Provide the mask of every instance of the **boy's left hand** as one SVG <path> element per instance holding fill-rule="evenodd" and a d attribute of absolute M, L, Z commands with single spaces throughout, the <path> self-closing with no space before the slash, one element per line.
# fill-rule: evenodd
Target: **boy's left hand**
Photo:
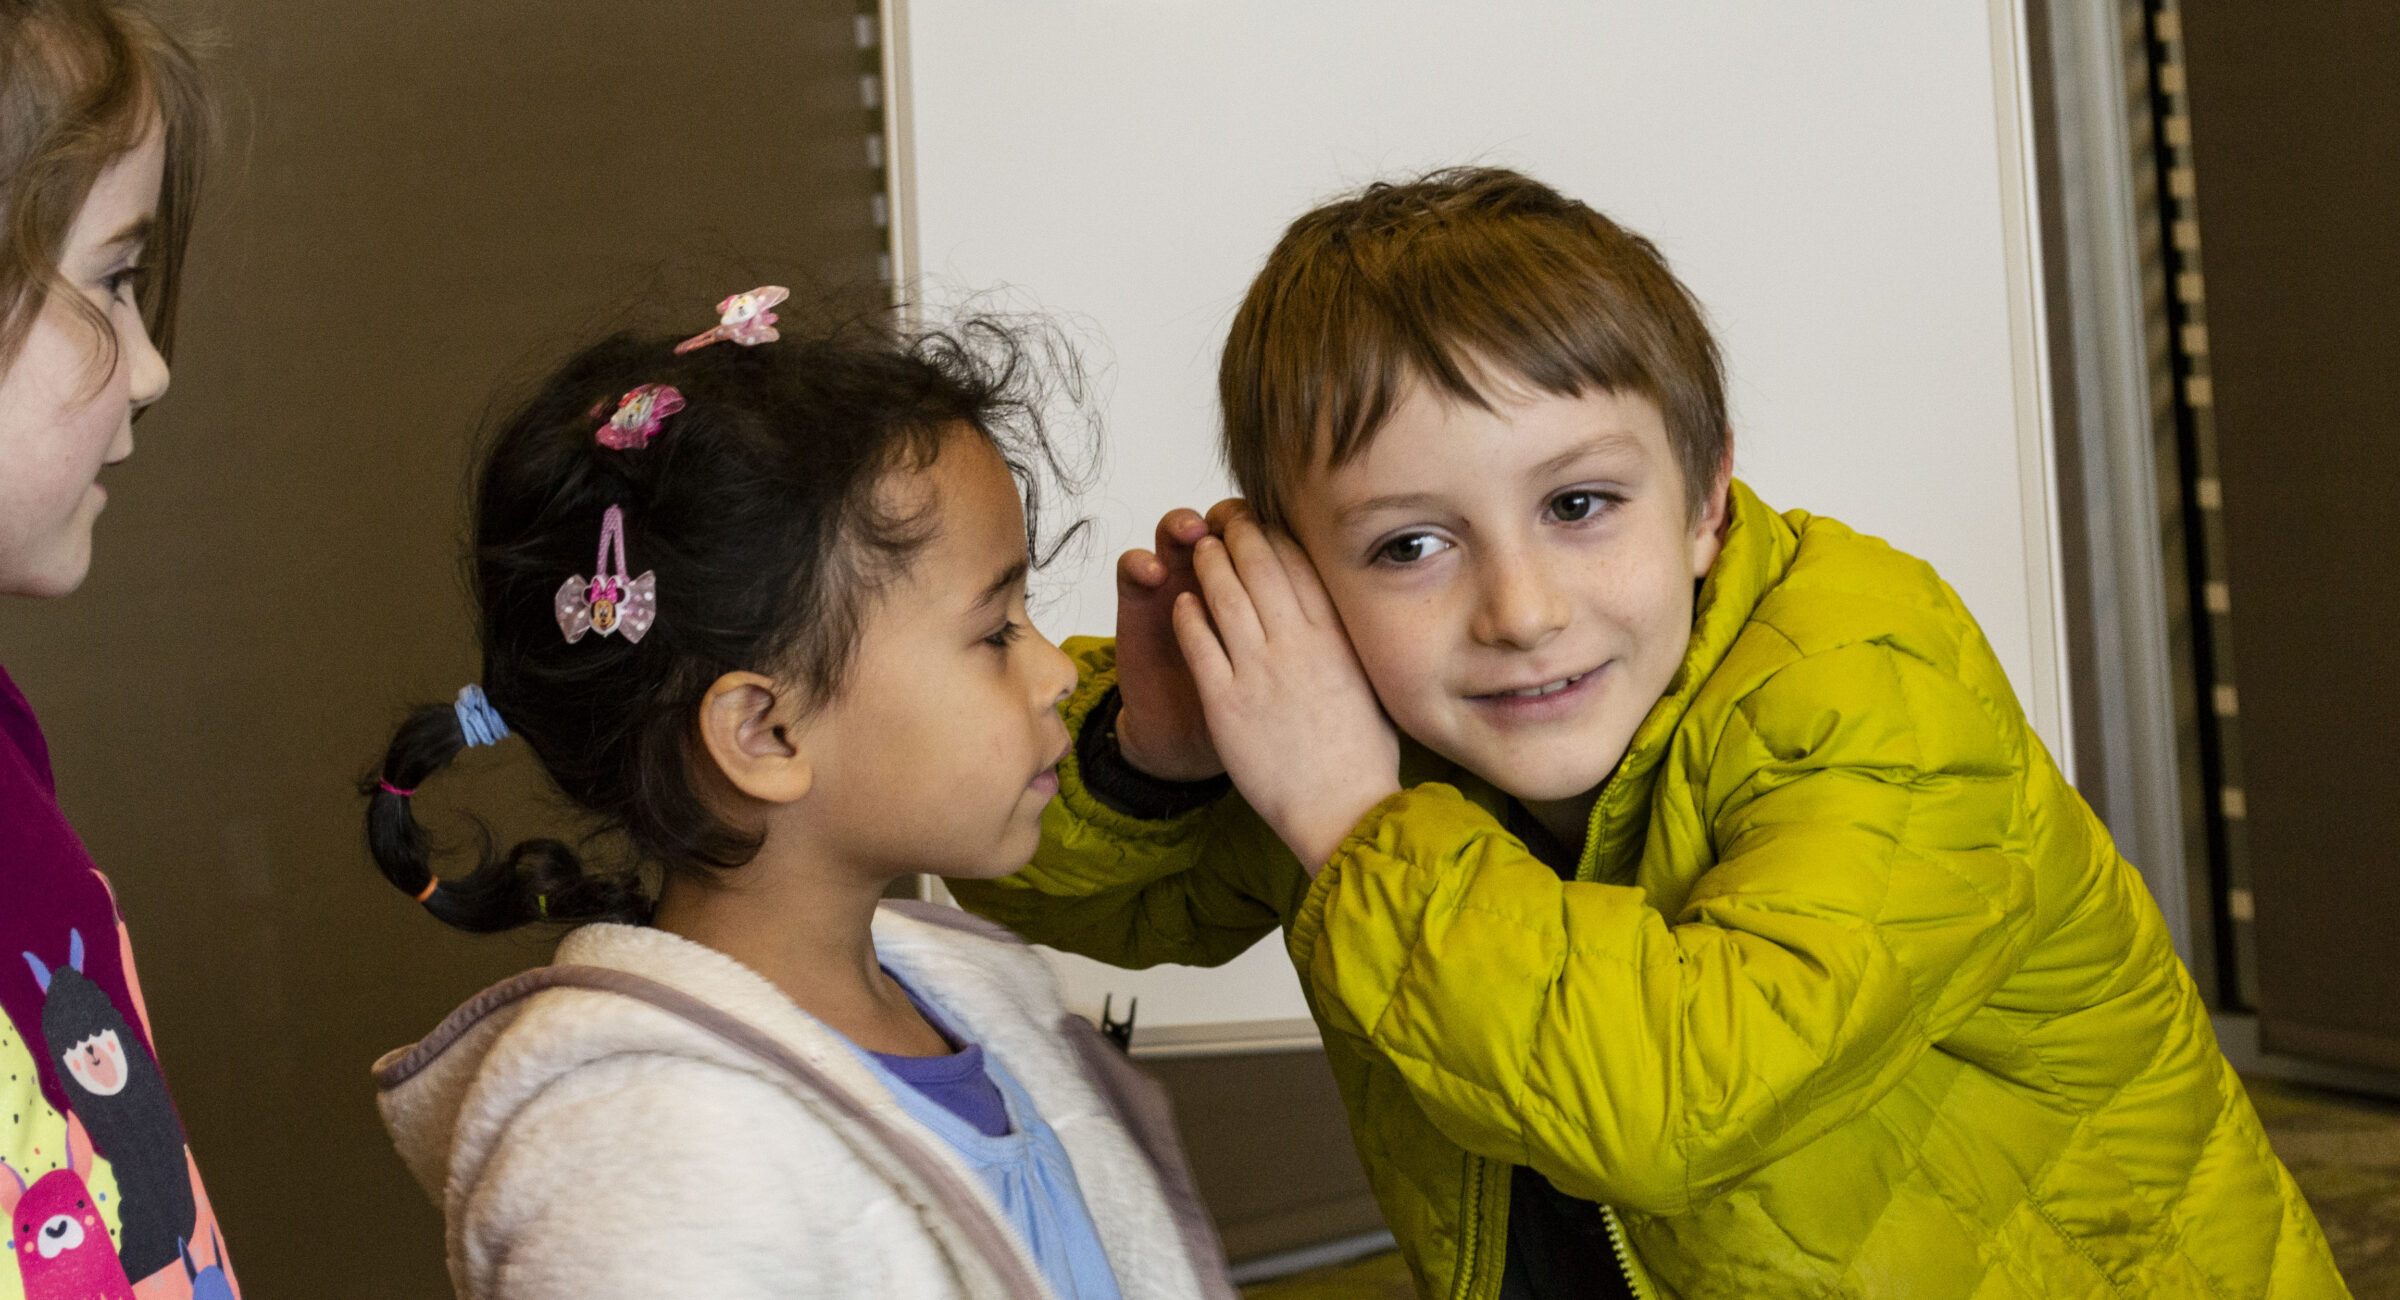
<path fill-rule="evenodd" d="M 1314 876 L 1368 811 L 1399 789 L 1397 733 L 1385 717 L 1323 586 L 1304 553 L 1289 537 L 1264 531 L 1242 503 L 1233 500 L 1209 512 L 1212 532 L 1193 552 L 1201 593 L 1179 595 L 1173 613 L 1177 638 L 1193 676 L 1218 754 L 1240 792 Z"/>

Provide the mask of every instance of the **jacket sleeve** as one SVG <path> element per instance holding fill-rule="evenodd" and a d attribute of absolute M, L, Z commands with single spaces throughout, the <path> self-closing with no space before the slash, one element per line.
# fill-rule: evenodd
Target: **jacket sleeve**
<path fill-rule="evenodd" d="M 1724 1182 L 1780 1158 L 1871 1105 L 2014 972 L 2032 932 L 2033 893 L 2022 789 L 2022 725 L 1935 666 L 1880 645 L 1861 644 L 1797 660 L 1739 702 L 1711 753 L 1668 756 L 1691 765 L 1715 859 L 1672 917 L 1652 908 L 1641 888 L 1562 882 L 1489 815 L 1446 786 L 1420 786 L 1387 799 L 1337 852 L 1305 900 L 1289 941 L 1325 1025 L 1393 1063 L 1432 1122 L 1470 1151 L 1533 1167 L 1569 1193 L 1651 1213 L 1680 1213 Z"/>
<path fill-rule="evenodd" d="M 1163 963 L 1214 966 L 1230 960 L 1279 926 L 1295 909 L 1308 880 L 1287 848 L 1240 798 L 1230 794 L 1203 807 L 1162 821 L 1135 818 L 1104 804 L 1087 788 L 1073 753 L 1060 765 L 1060 794 L 1043 814 L 1041 842 L 1030 865 L 1001 881 L 947 881 L 952 894 L 970 910 L 1037 942 L 1118 966 L 1140 968 Z M 1075 638 L 1064 647 L 1078 662 L 1079 686 L 1062 708 L 1070 731 L 1079 736 L 1086 718 L 1115 685 L 1114 644 L 1105 638 Z"/>

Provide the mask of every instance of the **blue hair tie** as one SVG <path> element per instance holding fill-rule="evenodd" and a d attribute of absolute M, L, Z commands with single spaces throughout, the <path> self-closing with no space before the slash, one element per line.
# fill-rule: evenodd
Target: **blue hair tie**
<path fill-rule="evenodd" d="M 512 734 L 510 730 L 490 703 L 479 685 L 468 685 L 460 691 L 454 706 L 466 747 L 495 745 Z"/>

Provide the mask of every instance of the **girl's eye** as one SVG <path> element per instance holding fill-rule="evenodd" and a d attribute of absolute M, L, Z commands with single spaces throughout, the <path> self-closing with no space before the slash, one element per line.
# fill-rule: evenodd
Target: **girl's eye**
<path fill-rule="evenodd" d="M 138 266 L 130 266 L 112 273 L 103 279 L 103 286 L 112 298 L 120 298 L 130 301 L 142 282 L 145 268 Z"/>
<path fill-rule="evenodd" d="M 1012 618 L 1004 623 L 996 630 L 982 639 L 985 644 L 1001 649 L 1005 649 L 1014 644 L 1023 633 L 1023 625 Z"/>
<path fill-rule="evenodd" d="M 1600 515 L 1614 500 L 1601 493 L 1588 490 L 1574 490 L 1559 494 L 1551 499 L 1548 508 L 1552 517 L 1561 522 L 1579 522 Z"/>
<path fill-rule="evenodd" d="M 1410 565 L 1429 558 L 1449 545 L 1431 533 L 1411 533 L 1392 539 L 1377 549 L 1375 559 L 1391 565 Z"/>

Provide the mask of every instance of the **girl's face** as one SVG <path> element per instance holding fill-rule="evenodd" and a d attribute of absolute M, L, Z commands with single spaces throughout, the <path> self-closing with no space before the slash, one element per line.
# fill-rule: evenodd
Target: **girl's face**
<path fill-rule="evenodd" d="M 0 592 L 41 596 L 66 594 L 79 586 L 89 568 L 93 524 L 107 497 L 96 480 L 101 466 L 122 460 L 133 452 L 132 414 L 166 392 L 169 370 L 149 338 L 136 301 L 138 270 L 159 196 L 164 160 L 163 136 L 154 128 L 142 144 L 109 166 L 97 180 L 66 236 L 59 269 L 71 289 L 52 292 L 35 318 L 20 353 L 0 380 Z M 76 293 L 104 314 L 115 341 L 115 365 L 102 372 L 108 353 L 66 292 Z"/>
<path fill-rule="evenodd" d="M 1030 624 L 1026 608 L 1027 546 L 1021 501 L 1003 460 L 980 435 L 964 431 L 949 436 L 932 467 L 892 484 L 904 507 L 931 507 L 939 530 L 914 556 L 907 573 L 873 596 L 841 696 L 805 726 L 814 784 L 804 802 L 820 843 L 873 876 L 925 873 L 972 878 L 998 877 L 1023 867 L 1037 846 L 1041 814 L 1057 792 L 1056 766 L 1070 746 L 1057 706 L 1076 685 L 1074 663 Z"/>

